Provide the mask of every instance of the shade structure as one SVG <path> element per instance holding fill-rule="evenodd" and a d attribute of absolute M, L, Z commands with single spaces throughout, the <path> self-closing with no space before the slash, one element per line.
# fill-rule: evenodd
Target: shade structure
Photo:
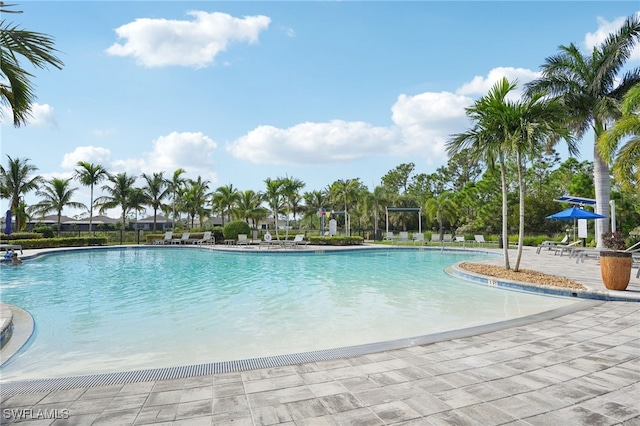
<path fill-rule="evenodd" d="M 567 209 L 549 216 L 547 216 L 547 219 L 567 220 L 582 219 L 601 219 L 606 218 L 605 216 L 595 213 L 581 209 L 574 206 Z"/>
<path fill-rule="evenodd" d="M 602 219 L 607 217 L 599 214 L 584 210 L 580 208 L 574 206 L 567 209 L 549 216 L 547 216 L 547 219 L 565 220 L 574 220 L 573 230 L 574 236 L 574 242 L 576 238 L 575 233 L 575 221 L 578 219 Z"/>
<path fill-rule="evenodd" d="M 6 215 L 4 232 L 7 236 L 8 235 L 12 233 L 12 215 L 11 210 L 7 210 Z"/>

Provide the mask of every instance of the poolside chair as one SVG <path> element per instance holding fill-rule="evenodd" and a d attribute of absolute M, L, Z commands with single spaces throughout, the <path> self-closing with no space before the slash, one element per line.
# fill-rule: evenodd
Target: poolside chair
<path fill-rule="evenodd" d="M 474 240 L 473 244 L 477 244 L 481 246 L 484 244 L 496 244 L 496 242 L 492 241 L 486 241 L 484 237 L 484 235 L 474 235 Z"/>
<path fill-rule="evenodd" d="M 576 249 L 582 249 L 582 247 L 576 247 L 582 244 L 582 240 L 577 240 L 569 244 L 561 245 L 556 245 L 554 249 L 554 255 L 558 255 L 558 254 L 562 257 L 565 253 L 569 254 L 569 257 L 571 257 L 575 254 L 574 251 Z"/>
<path fill-rule="evenodd" d="M 454 241 L 453 236 L 452 234 L 445 234 L 444 233 L 442 242 L 445 243 L 452 243 Z"/>
<path fill-rule="evenodd" d="M 383 240 L 390 241 L 396 241 L 397 237 L 395 236 L 394 232 L 390 231 L 388 233 L 387 231 L 385 238 L 384 236 Z"/>
<path fill-rule="evenodd" d="M 434 243 L 439 243 L 441 242 L 440 237 L 438 233 L 435 233 L 431 235 L 431 242 Z"/>
<path fill-rule="evenodd" d="M 546 248 L 544 249 L 550 250 L 560 245 L 567 245 L 568 243 L 569 237 L 570 236 L 566 235 L 565 236 L 560 242 L 552 240 L 548 240 L 543 242 L 539 245 L 538 246 L 537 250 L 537 254 L 540 254 L 541 249 Z"/>
<path fill-rule="evenodd" d="M 276 248 L 281 246 L 281 245 L 279 241 L 275 241 L 272 239 L 272 235 L 268 232 L 263 236 L 263 240 L 259 242 L 259 248 L 263 247 L 272 248 L 272 247 Z"/>
<path fill-rule="evenodd" d="M 412 238 L 415 246 L 416 243 L 422 244 L 426 244 L 426 241 L 423 233 L 415 233 L 417 234 L 413 234 Z"/>
<path fill-rule="evenodd" d="M 250 241 L 247 234 L 238 234 L 238 239 L 237 237 L 236 245 L 243 245 L 248 246 L 250 243 Z"/>
<path fill-rule="evenodd" d="M 205 244 L 214 244 L 215 246 L 215 240 L 212 236 L 212 232 L 210 231 L 205 231 L 202 238 L 200 239 L 191 240 L 192 244 L 200 245 Z"/>
<path fill-rule="evenodd" d="M 308 241 L 304 241 L 304 234 L 297 234 L 294 238 L 294 239 L 290 241 L 288 240 L 284 241 L 283 246 L 285 248 L 295 248 L 299 246 L 305 246 L 309 243 Z"/>
<path fill-rule="evenodd" d="M 465 237 L 463 236 L 455 236 L 455 238 L 454 242 L 457 244 L 462 244 L 463 246 L 464 247 L 466 243 Z"/>
<path fill-rule="evenodd" d="M 11 251 L 20 250 L 21 254 L 23 254 L 23 250 L 21 245 L 11 244 L 6 243 L 2 243 L 1 245 L 0 243 L 0 250 L 4 250 L 8 252 L 11 250 Z"/>
<path fill-rule="evenodd" d="M 180 239 L 173 239 L 171 240 L 171 244 L 185 244 L 188 242 L 190 234 L 189 232 L 184 232 L 181 237 Z"/>
<path fill-rule="evenodd" d="M 399 231 L 399 236 L 397 240 L 397 244 L 399 244 L 401 242 L 402 242 L 406 244 L 409 240 L 408 232 L 402 231 L 400 233 Z"/>
<path fill-rule="evenodd" d="M 173 232 L 171 231 L 166 231 L 164 235 L 163 239 L 157 239 L 153 242 L 156 244 L 170 244 L 172 240 L 173 234 Z"/>

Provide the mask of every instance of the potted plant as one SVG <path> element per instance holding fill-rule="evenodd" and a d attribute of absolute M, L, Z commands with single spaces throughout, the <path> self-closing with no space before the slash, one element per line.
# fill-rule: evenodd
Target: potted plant
<path fill-rule="evenodd" d="M 632 264 L 632 253 L 623 251 L 626 248 L 624 238 L 620 232 L 609 232 L 602 234 L 603 244 L 608 250 L 603 250 L 600 254 L 600 259 L 601 273 L 604 284 L 607 289 L 622 291 L 626 289 L 630 280 Z"/>

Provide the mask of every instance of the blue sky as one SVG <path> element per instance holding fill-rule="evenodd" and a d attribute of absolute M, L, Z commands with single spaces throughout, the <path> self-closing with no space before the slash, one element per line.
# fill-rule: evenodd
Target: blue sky
<path fill-rule="evenodd" d="M 22 15 L 2 16 L 25 28 L 53 35 L 65 66 L 63 70 L 35 71 L 38 100 L 29 126 L 14 129 L 3 115 L 1 127 L 2 164 L 6 164 L 6 155 L 30 159 L 43 177 L 70 177 L 78 160 L 102 164 L 110 171 L 136 174 L 185 169 L 188 177 L 210 179 L 212 189 L 231 183 L 240 190 L 264 190 L 264 179 L 288 175 L 305 181 L 305 191 L 321 189 L 338 179 L 360 178 L 371 190 L 385 173 L 402 163 L 415 162 L 417 173 L 431 173 L 447 162 L 443 147 L 450 135 L 469 128 L 463 109 L 485 93 L 502 76 L 518 80 L 520 86 L 533 79 L 546 57 L 556 54 L 558 45 L 573 43 L 589 49 L 622 23 L 623 19 L 639 10 L 637 1 L 441 2 L 277 2 L 149 1 L 127 2 L 18 2 Z M 592 159 L 592 138 L 582 141 L 582 159 Z M 89 189 L 79 186 L 77 201 L 89 204 Z M 640 64 L 639 48 L 628 65 Z M 63 213 L 72 216 L 82 212 L 70 210 Z M 36 201 L 32 193 L 26 202 Z"/>

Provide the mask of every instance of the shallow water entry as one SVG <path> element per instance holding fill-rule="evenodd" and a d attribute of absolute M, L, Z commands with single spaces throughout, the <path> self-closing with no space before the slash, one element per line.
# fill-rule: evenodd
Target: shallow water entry
<path fill-rule="evenodd" d="M 310 250 L 305 253 L 254 251 L 239 253 L 167 247 L 113 250 L 92 250 L 49 255 L 29 261 L 19 268 L 3 267 L 1 288 L 3 301 L 26 309 L 35 317 L 36 331 L 27 347 L 0 369 L 3 381 L 57 377 L 176 366 L 288 354 L 384 341 L 430 334 L 521 317 L 575 303 L 576 299 L 558 298 L 486 287 L 456 279 L 444 273 L 444 268 L 456 262 L 487 256 L 477 253 L 461 253 L 426 250 L 363 250 L 317 254 Z"/>

